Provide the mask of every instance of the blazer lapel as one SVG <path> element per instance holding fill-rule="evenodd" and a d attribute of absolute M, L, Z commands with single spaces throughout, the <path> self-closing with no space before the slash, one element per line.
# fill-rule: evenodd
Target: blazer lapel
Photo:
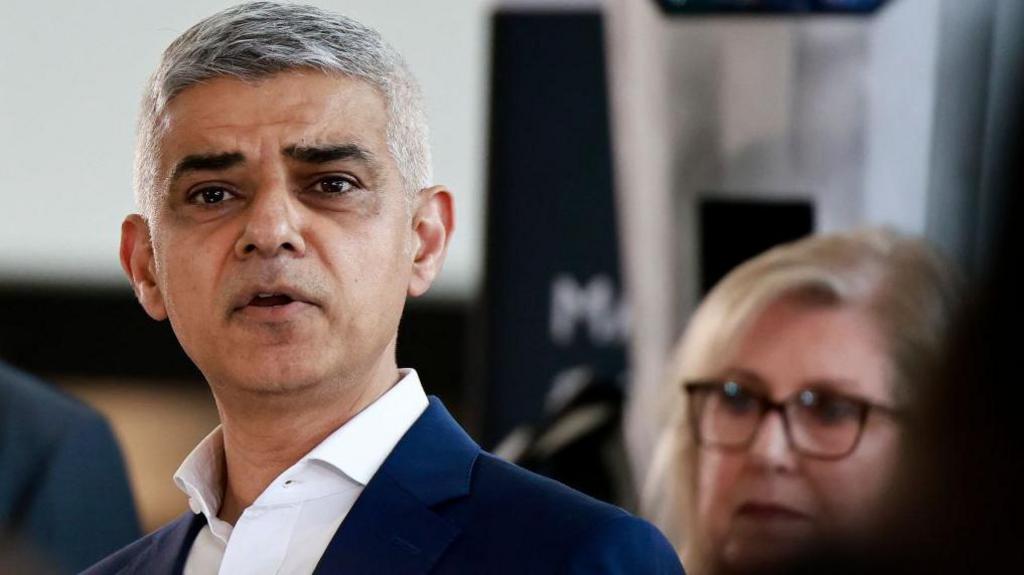
<path fill-rule="evenodd" d="M 155 536 L 147 552 L 139 555 L 125 572 L 134 574 L 175 575 L 182 573 L 192 544 L 201 529 L 206 523 L 205 516 L 188 512 L 176 520 L 161 533 Z"/>
<path fill-rule="evenodd" d="M 324 575 L 339 573 L 387 573 L 418 574 L 427 573 L 449 545 L 462 532 L 460 527 L 433 510 L 438 504 L 468 494 L 472 468 L 480 450 L 451 417 L 437 398 L 431 396 L 428 408 L 403 437 L 365 488 L 325 551 L 314 573 Z"/>

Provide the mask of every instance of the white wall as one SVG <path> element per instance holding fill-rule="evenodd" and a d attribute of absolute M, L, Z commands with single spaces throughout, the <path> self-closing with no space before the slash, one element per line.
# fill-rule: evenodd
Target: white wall
<path fill-rule="evenodd" d="M 120 221 L 133 208 L 130 184 L 134 126 L 139 94 L 163 47 L 197 20 L 235 2 L 220 0 L 141 1 L 137 0 L 22 2 L 4 0 L 0 8 L 0 283 L 53 283 L 77 285 L 124 285 L 117 260 Z M 490 0 L 446 0 L 442 3 L 413 0 L 319 0 L 316 4 L 346 14 L 378 29 L 406 58 L 424 86 L 432 128 L 436 181 L 450 186 L 455 191 L 458 225 L 445 270 L 431 294 L 435 297 L 470 298 L 478 285 L 482 258 L 487 96 Z"/>
<path fill-rule="evenodd" d="M 864 194 L 864 217 L 866 221 L 887 225 L 912 233 L 923 233 L 925 229 L 927 192 L 934 109 L 939 17 L 938 3 L 934 0 L 901 0 L 891 2 L 877 18 L 872 31 L 871 54 L 867 88 L 871 104 L 868 110 Z"/>

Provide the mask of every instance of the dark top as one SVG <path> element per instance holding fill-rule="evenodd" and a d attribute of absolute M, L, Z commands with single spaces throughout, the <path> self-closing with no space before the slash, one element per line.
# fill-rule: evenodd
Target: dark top
<path fill-rule="evenodd" d="M 105 420 L 90 408 L 41 381 L 0 362 L 0 527 L 10 536 L 26 542 L 61 571 L 77 572 L 139 536 L 137 516 L 119 448 Z"/>

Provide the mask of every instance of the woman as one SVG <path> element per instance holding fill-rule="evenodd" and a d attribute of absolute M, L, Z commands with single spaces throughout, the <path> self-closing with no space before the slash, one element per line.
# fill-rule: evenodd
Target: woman
<path fill-rule="evenodd" d="M 942 262 L 921 242 L 882 229 L 814 237 L 778 247 L 738 267 L 714 288 L 696 312 L 676 352 L 667 388 L 665 423 L 644 497 L 647 513 L 677 547 L 689 572 L 698 574 L 739 572 L 769 566 L 795 556 L 803 546 L 829 538 L 855 537 L 869 525 L 890 488 L 899 455 L 901 428 L 940 349 L 955 299 L 953 282 Z"/>

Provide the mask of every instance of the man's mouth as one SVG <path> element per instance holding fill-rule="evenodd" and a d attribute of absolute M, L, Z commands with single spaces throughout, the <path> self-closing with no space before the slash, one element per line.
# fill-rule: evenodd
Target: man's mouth
<path fill-rule="evenodd" d="M 242 317 L 263 322 L 272 322 L 289 321 L 302 314 L 318 306 L 317 301 L 305 292 L 293 287 L 280 285 L 282 286 L 262 286 L 240 294 L 233 301 L 231 310 L 232 314 L 238 313 Z"/>
<path fill-rule="evenodd" d="M 261 293 L 254 296 L 247 305 L 258 307 L 271 307 L 287 305 L 295 300 L 291 297 L 285 294 Z"/>

